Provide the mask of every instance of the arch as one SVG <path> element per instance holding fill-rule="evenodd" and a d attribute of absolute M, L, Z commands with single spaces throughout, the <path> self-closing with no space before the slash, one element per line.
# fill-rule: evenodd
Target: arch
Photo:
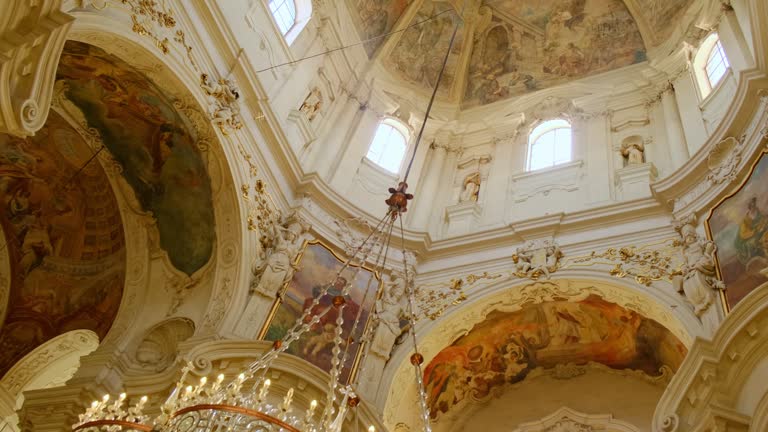
<path fill-rule="evenodd" d="M 248 233 L 246 223 L 248 210 L 239 199 L 239 185 L 251 181 L 248 165 L 238 162 L 242 156 L 234 142 L 242 139 L 242 134 L 225 138 L 212 127 L 210 117 L 203 108 L 210 103 L 206 94 L 200 87 L 199 78 L 192 70 L 184 53 L 172 51 L 167 55 L 162 55 L 151 40 L 131 32 L 130 16 L 108 8 L 98 15 L 78 10 L 69 11 L 76 18 L 70 35 L 71 39 L 96 46 L 120 58 L 128 59 L 148 78 L 163 85 L 163 91 L 188 118 L 190 125 L 196 129 L 200 138 L 196 143 L 207 166 L 215 199 L 215 245 L 211 260 L 191 277 L 175 269 L 168 258 L 157 245 L 157 235 L 154 222 L 140 207 L 129 187 L 121 178 L 119 167 L 108 171 L 114 189 L 122 191 L 119 195 L 128 233 L 128 278 L 126 282 L 125 296 L 114 325 L 101 345 L 114 351 L 115 345 L 125 349 L 135 335 L 131 331 L 136 325 L 142 312 L 140 306 L 147 303 L 155 295 L 148 285 L 153 260 L 161 259 L 170 285 L 160 292 L 167 298 L 169 290 L 176 296 L 191 292 L 193 287 L 203 281 L 213 286 L 210 295 L 205 311 L 185 311 L 186 314 L 201 315 L 197 328 L 199 332 L 212 331 L 219 327 L 234 325 L 222 311 L 239 308 L 248 292 L 235 292 L 232 287 L 247 286 L 249 272 L 240 271 L 240 267 L 248 264 L 238 259 L 249 251 L 255 245 L 244 241 Z M 233 140 L 232 145 L 224 145 L 223 139 Z M 102 162 L 109 166 L 115 165 L 108 160 Z"/>
<path fill-rule="evenodd" d="M 701 98 L 706 98 L 717 88 L 727 75 L 730 69 L 730 65 L 717 33 L 713 32 L 703 40 L 697 51 L 693 61 L 693 71 L 700 93 Z"/>
<path fill-rule="evenodd" d="M 75 330 L 60 335 L 42 344 L 30 352 L 11 369 L 0 381 L 0 416 L 7 419 L 10 417 L 11 423 L 15 422 L 15 411 L 23 405 L 25 391 L 54 387 L 62 385 L 74 375 L 80 364 L 80 358 L 92 352 L 98 347 L 99 339 L 95 332 L 87 330 Z"/>
<path fill-rule="evenodd" d="M 409 134 L 408 127 L 401 122 L 391 118 L 387 118 L 380 122 L 377 127 L 367 153 L 366 158 L 378 166 L 392 173 L 399 173 L 408 148 Z"/>
<path fill-rule="evenodd" d="M 767 419 L 765 408 L 768 404 L 768 392 L 765 387 L 765 374 L 768 369 L 768 333 L 762 330 L 768 326 L 768 284 L 763 284 L 741 300 L 720 325 L 712 339 L 697 339 L 681 368 L 669 385 L 657 407 L 654 416 L 654 423 L 657 429 L 673 432 L 684 432 L 701 429 L 701 425 L 719 423 L 728 429 L 757 431 L 763 430 Z M 709 401 L 718 401 L 714 405 Z"/>
<path fill-rule="evenodd" d="M 473 293 L 475 300 L 463 304 L 438 320 L 426 323 L 417 330 L 419 337 L 419 351 L 425 358 L 424 366 L 428 365 L 442 349 L 468 333 L 479 323 L 484 322 L 492 311 L 514 312 L 521 309 L 521 305 L 540 303 L 560 299 L 575 301 L 587 298 L 591 295 L 598 295 L 605 301 L 659 323 L 680 341 L 685 347 L 689 347 L 695 337 L 703 334 L 701 324 L 693 314 L 681 301 L 665 293 L 645 291 L 630 282 L 613 278 L 595 271 L 568 271 L 556 279 L 544 282 L 534 282 L 528 279 L 511 282 L 507 281 L 483 287 Z M 415 392 L 404 396 L 403 392 L 413 387 L 413 371 L 408 359 L 412 347 L 403 345 L 396 350 L 385 370 L 382 382 L 389 383 L 389 389 L 382 388 L 379 403 L 383 407 L 385 421 L 390 426 L 401 420 L 398 413 L 413 411 L 404 407 L 414 403 Z M 674 313 L 670 313 L 669 304 L 677 304 Z"/>
<path fill-rule="evenodd" d="M 278 29 L 289 46 L 293 43 L 309 21 L 312 15 L 312 4 L 311 0 L 268 0 L 268 8 L 272 18 Z"/>
<path fill-rule="evenodd" d="M 529 135 L 526 169 L 530 171 L 553 167 L 557 165 L 572 161 L 573 146 L 572 139 L 572 130 L 570 122 L 565 119 L 558 118 L 541 122 L 535 127 L 534 127 Z"/>

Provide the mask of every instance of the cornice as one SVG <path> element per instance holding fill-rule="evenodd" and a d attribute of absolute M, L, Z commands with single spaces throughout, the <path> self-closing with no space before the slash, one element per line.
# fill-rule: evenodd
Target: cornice
<path fill-rule="evenodd" d="M 673 206 L 673 210 L 676 215 L 702 212 L 716 202 L 730 185 L 727 183 L 714 186 L 710 185 L 698 194 L 695 189 L 707 181 L 706 177 L 710 170 L 708 164 L 710 156 L 716 149 L 719 143 L 729 137 L 742 137 L 750 143 L 750 148 L 745 151 L 744 163 L 754 159 L 755 152 L 759 152 L 762 139 L 754 134 L 761 133 L 762 128 L 768 118 L 768 104 L 766 106 L 765 91 L 768 87 L 768 76 L 757 71 L 743 72 L 737 90 L 730 108 L 726 112 L 725 117 L 703 146 L 682 166 L 670 175 L 652 184 L 650 190 L 659 201 Z M 685 202 L 677 201 L 689 194 L 697 195 Z"/>

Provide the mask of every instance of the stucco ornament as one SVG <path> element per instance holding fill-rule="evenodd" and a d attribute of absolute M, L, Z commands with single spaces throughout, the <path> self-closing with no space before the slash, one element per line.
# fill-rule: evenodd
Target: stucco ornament
<path fill-rule="evenodd" d="M 517 249 L 516 253 L 512 254 L 512 259 L 515 266 L 515 275 L 521 278 L 529 278 L 535 280 L 540 278 L 549 279 L 551 274 L 557 271 L 560 266 L 560 259 L 563 255 L 559 247 L 556 243 L 547 240 L 538 242 L 528 242 L 523 246 Z"/>
<path fill-rule="evenodd" d="M 571 409 L 567 407 L 562 407 L 553 413 L 538 421 L 521 424 L 514 432 L 582 432 L 605 431 L 633 431 L 638 429 L 633 426 L 623 421 L 614 419 L 612 415 L 608 414 L 585 414 Z"/>
<path fill-rule="evenodd" d="M 308 121 L 313 121 L 321 110 L 323 105 L 323 96 L 321 90 L 317 87 L 313 87 L 303 102 L 298 111 L 304 112 L 307 117 Z"/>
<path fill-rule="evenodd" d="M 184 318 L 173 318 L 162 322 L 154 326 L 147 331 L 136 347 L 133 356 L 136 362 L 144 368 L 160 372 L 165 370 L 172 365 L 176 357 L 179 343 L 191 337 L 195 329 L 195 325 L 191 320 Z"/>
<path fill-rule="evenodd" d="M 680 237 L 678 244 L 682 249 L 684 263 L 679 274 L 673 277 L 673 284 L 678 293 L 683 294 L 694 309 L 694 313 L 704 322 L 714 320 L 713 325 L 720 321 L 714 316 L 709 316 L 708 312 L 716 299 L 716 290 L 721 290 L 725 288 L 722 282 L 717 279 L 715 259 L 716 246 L 714 242 L 701 237 L 696 231 L 696 216 L 693 214 L 682 219 L 673 221 L 673 225 Z"/>
<path fill-rule="evenodd" d="M 0 74 L 3 78 L 0 89 L 0 131 L 18 136 L 30 136 L 42 128 L 47 118 L 53 92 L 57 64 L 73 20 L 71 16 L 61 12 L 61 0 L 42 0 L 34 2 L 0 2 L 0 44 L 3 48 L 0 58 Z"/>
<path fill-rule="evenodd" d="M 234 84 L 231 80 L 224 78 L 214 81 L 206 74 L 201 74 L 201 87 L 209 97 L 209 110 L 213 123 L 226 135 L 235 130 L 241 129 L 243 126 L 238 100 L 240 96 L 238 91 Z"/>
<path fill-rule="evenodd" d="M 707 175 L 706 179 L 713 184 L 718 184 L 734 181 L 738 173 L 738 169 L 742 161 L 742 156 L 746 146 L 746 140 L 744 136 L 739 139 L 729 137 L 718 143 L 711 149 L 707 160 L 707 164 L 710 171 Z"/>
<path fill-rule="evenodd" d="M 251 294 L 257 293 L 268 298 L 274 298 L 278 292 L 292 277 L 297 268 L 295 261 L 301 251 L 306 235 L 310 228 L 309 224 L 295 216 L 291 216 L 282 224 L 275 224 L 271 226 L 270 241 L 271 245 L 265 252 L 266 256 L 258 261 L 253 269 L 254 278 L 251 285 Z"/>
<path fill-rule="evenodd" d="M 405 281 L 402 275 L 396 274 L 389 279 L 384 285 L 384 290 L 380 299 L 376 301 L 377 322 L 372 345 L 372 351 L 385 359 L 389 359 L 393 347 L 396 339 L 401 333 L 400 322 L 401 318 L 406 311 L 405 300 Z"/>

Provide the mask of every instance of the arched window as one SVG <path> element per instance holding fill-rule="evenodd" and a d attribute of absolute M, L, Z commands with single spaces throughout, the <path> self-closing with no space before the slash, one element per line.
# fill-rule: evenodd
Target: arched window
<path fill-rule="evenodd" d="M 296 5 L 295 0 L 269 0 L 269 6 L 270 10 L 281 32 L 285 37 L 288 33 L 296 23 Z"/>
<path fill-rule="evenodd" d="M 571 161 L 572 153 L 572 147 L 571 126 L 568 121 L 561 119 L 547 121 L 542 123 L 533 130 L 529 137 L 528 165 L 527 165 L 528 171 L 536 170 L 550 167 Z"/>
<path fill-rule="evenodd" d="M 367 154 L 366 158 L 377 165 L 392 173 L 398 173 L 400 169 L 407 147 L 407 130 L 403 125 L 399 124 L 392 120 L 386 120 L 379 124 Z"/>
<path fill-rule="evenodd" d="M 702 42 L 694 59 L 694 73 L 702 97 L 705 98 L 720 84 L 726 75 L 730 66 L 721 42 L 717 34 L 713 32 Z"/>
<path fill-rule="evenodd" d="M 720 40 L 718 39 L 709 53 L 705 69 L 710 85 L 713 88 L 720 82 L 725 75 L 729 65 L 727 58 L 725 54 Z"/>

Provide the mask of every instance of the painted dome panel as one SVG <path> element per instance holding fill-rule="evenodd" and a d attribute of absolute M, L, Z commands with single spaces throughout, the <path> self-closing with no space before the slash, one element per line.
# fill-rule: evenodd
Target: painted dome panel
<path fill-rule="evenodd" d="M 94 46 L 74 41 L 67 41 L 57 73 L 57 79 L 65 84 L 65 95 L 82 113 L 89 126 L 98 131 L 104 144 L 123 169 L 123 176 L 133 190 L 144 211 L 151 212 L 157 221 L 161 245 L 176 268 L 190 275 L 204 266 L 211 258 L 215 240 L 214 216 L 211 183 L 205 163 L 197 145 L 197 134 L 189 119 L 174 106 L 174 101 L 154 83 L 126 62 Z"/>
<path fill-rule="evenodd" d="M 475 27 L 471 59 L 469 64 L 463 106 L 468 107 L 490 103 L 510 97 L 554 86 L 592 75 L 624 67 L 646 60 L 646 51 L 639 29 L 625 5 L 619 0 L 587 0 L 571 1 L 551 0 L 538 2 L 506 0 L 480 9 L 486 20 Z"/>
<path fill-rule="evenodd" d="M 93 151 L 75 129 L 52 110 L 44 127 L 32 137 L 21 139 L 5 135 L 0 135 L 0 220 L 11 262 L 11 285 L 8 309 L 0 333 L 0 376 L 4 375 L 11 367 L 39 345 L 70 330 L 81 329 L 93 330 L 102 339 L 111 326 L 120 305 L 125 277 L 125 241 L 119 207 L 106 174 L 96 159 L 86 164 L 93 155 Z"/>

